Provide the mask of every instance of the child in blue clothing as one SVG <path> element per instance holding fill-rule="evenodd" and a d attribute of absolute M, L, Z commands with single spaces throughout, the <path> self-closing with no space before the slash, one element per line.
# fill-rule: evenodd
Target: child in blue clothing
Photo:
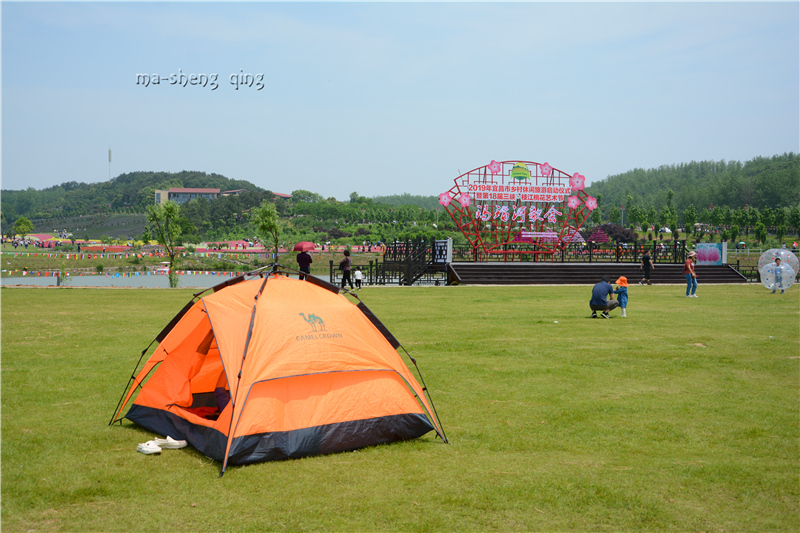
<path fill-rule="evenodd" d="M 622 310 L 621 317 L 626 317 L 626 310 L 628 299 L 628 294 L 627 290 L 628 284 L 627 277 L 621 276 L 616 280 L 615 284 L 619 287 L 615 290 L 613 292 L 618 295 L 617 299 Z"/>

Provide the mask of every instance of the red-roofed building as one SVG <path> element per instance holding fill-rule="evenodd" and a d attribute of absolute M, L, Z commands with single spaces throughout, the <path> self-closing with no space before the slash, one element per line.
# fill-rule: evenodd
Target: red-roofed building
<path fill-rule="evenodd" d="M 168 190 L 155 190 L 155 201 L 156 205 L 163 204 L 170 200 L 180 204 L 199 198 L 205 198 L 209 200 L 214 200 L 221 196 L 238 196 L 243 193 L 248 191 L 244 189 L 231 190 L 222 192 L 219 188 L 214 189 L 206 188 L 171 188 Z M 280 193 L 272 193 L 276 196 L 283 199 L 290 199 L 293 195 Z"/>
<path fill-rule="evenodd" d="M 238 189 L 236 190 L 232 190 L 221 192 L 222 197 L 223 196 L 238 196 L 245 192 L 249 191 L 245 189 Z"/>

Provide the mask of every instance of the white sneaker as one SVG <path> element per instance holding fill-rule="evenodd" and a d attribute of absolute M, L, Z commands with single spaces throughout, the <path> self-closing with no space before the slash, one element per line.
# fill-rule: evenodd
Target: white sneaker
<path fill-rule="evenodd" d="M 149 441 L 147 442 L 138 444 L 137 449 L 138 452 L 149 455 L 150 454 L 160 454 L 162 450 L 154 441 Z"/>
<path fill-rule="evenodd" d="M 696 294 L 692 294 L 691 297 L 695 298 L 699 298 L 698 297 Z"/>
<path fill-rule="evenodd" d="M 180 441 L 173 439 L 169 436 L 167 436 L 166 439 L 156 438 L 154 441 L 155 444 L 163 449 L 179 449 L 184 448 L 188 443 L 184 440 L 180 440 Z"/>

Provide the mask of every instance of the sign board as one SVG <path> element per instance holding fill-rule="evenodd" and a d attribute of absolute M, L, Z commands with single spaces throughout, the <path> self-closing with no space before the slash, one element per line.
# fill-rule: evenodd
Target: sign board
<path fill-rule="evenodd" d="M 700 243 L 696 245 L 697 261 L 697 265 L 721 265 L 727 263 L 727 242 L 722 243 Z"/>
<path fill-rule="evenodd" d="M 511 160 L 498 162 L 493 160 L 488 165 L 474 169 L 455 178 L 455 186 L 439 195 L 439 201 L 474 248 L 488 253 L 517 254 L 552 254 L 570 243 L 583 242 L 578 230 L 597 206 L 596 199 L 585 194 L 585 177 L 576 172 L 571 176 L 547 163 Z"/>

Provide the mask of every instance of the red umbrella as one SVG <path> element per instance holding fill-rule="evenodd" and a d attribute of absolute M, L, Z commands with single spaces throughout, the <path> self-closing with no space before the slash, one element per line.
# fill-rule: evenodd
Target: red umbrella
<path fill-rule="evenodd" d="M 293 251 L 306 252 L 315 250 L 315 244 L 311 242 L 307 241 L 301 241 L 294 245 Z"/>

